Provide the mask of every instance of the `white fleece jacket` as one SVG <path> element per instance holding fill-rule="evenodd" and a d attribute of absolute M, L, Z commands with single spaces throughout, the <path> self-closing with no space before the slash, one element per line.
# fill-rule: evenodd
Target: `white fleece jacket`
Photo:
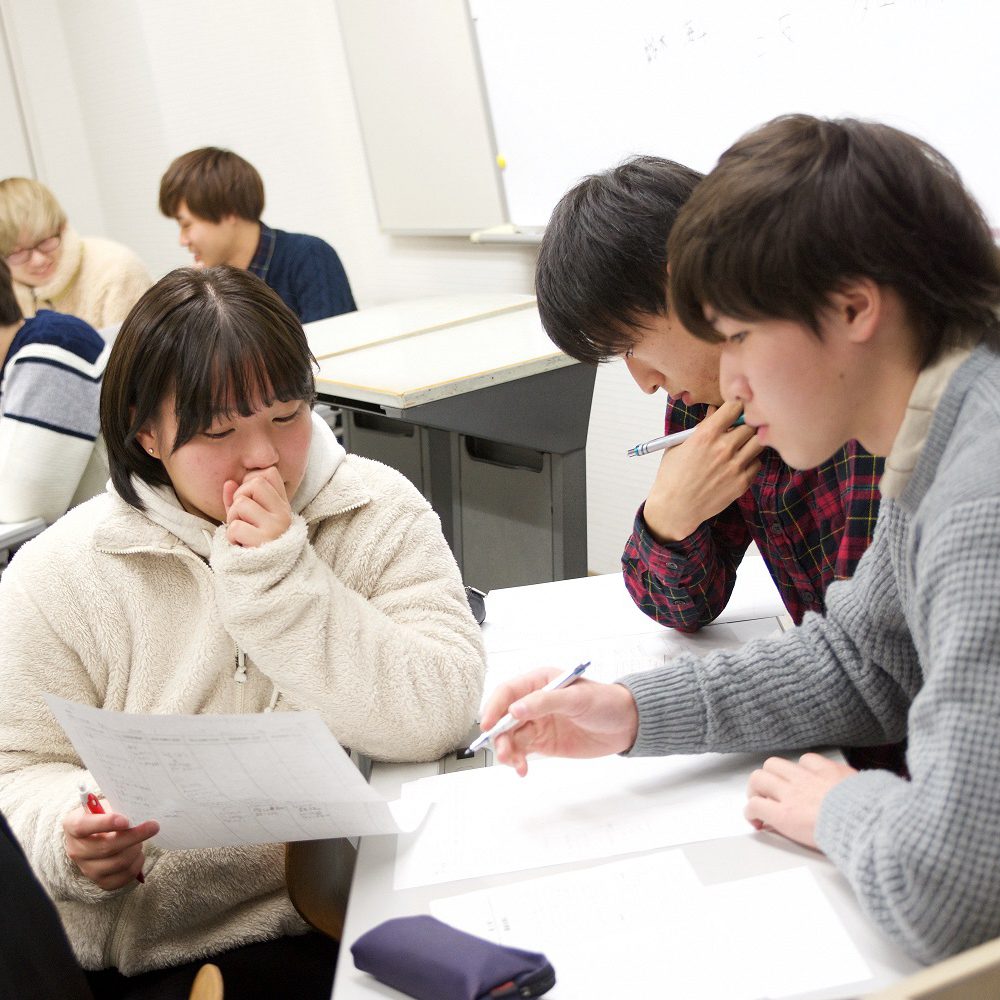
<path fill-rule="evenodd" d="M 31 286 L 14 281 L 14 289 L 24 317 L 29 319 L 41 308 L 78 316 L 100 331 L 120 324 L 135 303 L 152 283 L 143 263 L 129 248 L 110 240 L 97 237 L 81 237 L 68 224 L 63 232 L 62 251 L 56 270 L 43 286 Z"/>
<path fill-rule="evenodd" d="M 276 710 L 318 709 L 340 742 L 379 759 L 430 760 L 457 746 L 474 719 L 482 685 L 484 658 L 479 630 L 469 611 L 456 565 L 428 503 L 402 475 L 376 462 L 344 454 L 326 425 L 315 419 L 309 469 L 293 501 L 293 523 L 281 537 L 254 550 L 229 545 L 224 530 L 183 511 L 170 489 L 140 489 L 150 509 L 142 514 L 110 492 L 79 506 L 21 550 L 0 579 L 0 806 L 57 905 L 75 950 L 86 969 L 116 966 L 126 975 L 185 961 L 249 942 L 304 930 L 284 887 L 283 845 L 169 852 L 147 845 L 146 883 L 107 893 L 82 876 L 65 854 L 61 823 L 78 802 L 77 785 L 91 779 L 40 696 L 45 692 L 113 710 L 143 713 L 239 713 L 264 711 L 277 695 Z M 237 649 L 246 653 L 246 680 L 235 679 Z"/>

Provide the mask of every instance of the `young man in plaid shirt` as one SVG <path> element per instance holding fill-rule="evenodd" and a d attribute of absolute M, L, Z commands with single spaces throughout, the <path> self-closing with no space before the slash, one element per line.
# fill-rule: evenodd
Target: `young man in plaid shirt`
<path fill-rule="evenodd" d="M 870 455 L 856 442 L 849 442 L 818 468 L 799 472 L 783 462 L 777 452 L 761 445 L 750 427 L 731 427 L 741 410 L 738 403 L 723 403 L 719 385 L 719 345 L 694 338 L 669 311 L 667 300 L 667 240 L 675 218 L 703 175 L 679 164 L 655 157 L 637 157 L 616 168 L 584 179 L 559 201 L 546 228 L 536 270 L 536 291 L 542 323 L 554 343 L 573 358 L 592 365 L 621 356 L 643 392 L 667 391 L 665 434 L 698 425 L 698 432 L 681 445 L 664 452 L 650 494 L 640 508 L 622 558 L 625 582 L 636 604 L 657 623 L 693 633 L 719 616 L 732 594 L 738 566 L 751 542 L 755 540 L 792 618 L 798 625 L 807 611 L 823 612 L 826 587 L 834 580 L 849 578 L 870 542 L 878 512 L 883 459 Z M 900 768 L 902 757 L 894 748 L 870 748 L 848 754 L 854 764 Z"/>

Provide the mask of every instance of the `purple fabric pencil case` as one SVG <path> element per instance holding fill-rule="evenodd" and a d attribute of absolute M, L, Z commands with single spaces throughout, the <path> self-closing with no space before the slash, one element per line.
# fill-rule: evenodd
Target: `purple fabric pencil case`
<path fill-rule="evenodd" d="M 555 985 L 555 972 L 543 954 L 502 946 L 459 930 L 428 915 L 417 915 L 387 920 L 359 937 L 351 947 L 356 967 L 386 984 L 418 1000 L 502 1000 L 508 998 L 541 996 Z"/>

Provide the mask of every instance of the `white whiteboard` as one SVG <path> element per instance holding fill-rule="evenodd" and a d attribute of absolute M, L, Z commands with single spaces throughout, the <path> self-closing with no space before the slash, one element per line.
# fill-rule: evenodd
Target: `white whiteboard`
<path fill-rule="evenodd" d="M 825 116 L 849 115 L 883 120 L 927 139 L 953 161 L 995 227 L 1000 225 L 1000 113 L 996 110 L 1000 83 L 1000 4 L 980 0 L 532 0 L 470 0 L 498 152 L 507 162 L 502 174 L 511 222 L 525 226 L 544 226 L 556 201 L 580 176 L 607 168 L 635 152 L 662 155 L 707 172 L 724 149 L 743 132 L 779 114 L 800 111 Z"/>
<path fill-rule="evenodd" d="M 471 23 L 465 0 L 337 0 L 340 25 L 381 228 L 389 232 L 407 234 L 466 234 L 507 222 L 507 218 Z"/>

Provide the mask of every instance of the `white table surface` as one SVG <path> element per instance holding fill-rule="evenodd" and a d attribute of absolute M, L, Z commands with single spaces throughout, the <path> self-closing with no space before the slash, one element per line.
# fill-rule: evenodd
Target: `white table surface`
<path fill-rule="evenodd" d="M 739 581 L 722 624 L 710 626 L 691 637 L 658 627 L 634 608 L 619 576 L 597 577 L 499 591 L 488 596 L 484 637 L 490 658 L 507 657 L 521 642 L 526 651 L 552 631 L 544 623 L 559 621 L 558 632 L 596 638 L 606 633 L 609 621 L 625 635 L 665 633 L 663 641 L 689 643 L 694 650 L 705 652 L 725 636 L 725 645 L 731 645 L 733 634 L 749 637 L 779 629 L 783 608 L 763 565 L 748 559 L 740 570 Z M 804 866 L 811 870 L 873 974 L 868 982 L 804 994 L 800 1000 L 840 1000 L 883 987 L 920 967 L 892 944 L 861 910 L 846 880 L 824 856 L 796 845 L 774 834 L 760 834 L 689 844 L 681 849 L 703 882 L 712 883 Z M 349 947 L 364 931 L 391 917 L 427 912 L 432 899 L 588 865 L 584 862 L 402 890 L 394 890 L 395 837 L 372 837 L 362 839 L 350 899 L 332 1000 L 382 1000 L 404 996 L 354 968 Z M 384 795 L 395 797 L 403 783 L 440 772 L 438 762 L 427 764 L 376 764 L 371 782 Z M 662 995 L 651 983 L 650 997 Z M 520 631 L 509 618 L 517 617 Z"/>
<path fill-rule="evenodd" d="M 535 302 L 534 296 L 511 293 L 465 293 L 405 300 L 371 307 L 305 324 L 305 330 L 310 347 L 318 360 L 377 344 L 421 335 L 432 330 L 444 328 L 474 320 L 532 308 Z"/>
<path fill-rule="evenodd" d="M 309 325 L 309 342 L 320 363 L 316 387 L 321 394 L 399 410 L 576 364 L 554 346 L 545 333 L 531 298 L 466 320 L 408 328 L 410 332 L 400 332 L 401 311 L 394 308 L 387 316 L 383 335 L 377 331 L 376 309 L 322 321 L 327 326 Z M 356 328 L 348 329 L 346 342 L 355 344 L 334 354 L 334 324 L 357 317 Z"/>

